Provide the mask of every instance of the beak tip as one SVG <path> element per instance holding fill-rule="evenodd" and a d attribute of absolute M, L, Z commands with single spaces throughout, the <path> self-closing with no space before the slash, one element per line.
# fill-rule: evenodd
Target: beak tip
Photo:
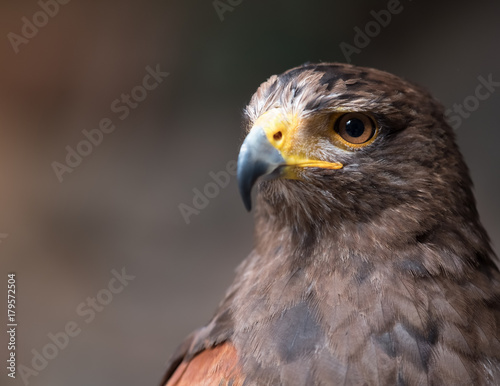
<path fill-rule="evenodd" d="M 249 199 L 243 199 L 244 205 L 247 211 L 247 212 L 251 212 L 252 207 L 251 198 L 247 198 Z"/>
<path fill-rule="evenodd" d="M 253 181 L 251 182 L 246 179 L 248 178 L 244 178 L 243 175 L 244 173 L 240 172 L 239 174 L 238 172 L 239 191 L 244 205 L 247 211 L 250 212 L 252 207 L 252 200 L 251 193 L 253 185 Z"/>

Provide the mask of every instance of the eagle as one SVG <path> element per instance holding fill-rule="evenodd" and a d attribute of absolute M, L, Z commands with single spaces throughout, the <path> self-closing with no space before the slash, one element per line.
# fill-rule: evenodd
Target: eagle
<path fill-rule="evenodd" d="M 424 88 L 384 71 L 338 63 L 306 64 L 271 77 L 257 89 L 245 111 L 246 135 L 239 154 L 237 175 L 240 192 L 247 210 L 254 206 L 255 224 L 255 248 L 237 269 L 236 277 L 209 323 L 189 336 L 170 359 L 162 386 L 312 385 L 500 385 L 500 272 L 488 236 L 479 219 L 468 169 L 457 146 L 454 131 L 446 121 L 443 107 Z"/>

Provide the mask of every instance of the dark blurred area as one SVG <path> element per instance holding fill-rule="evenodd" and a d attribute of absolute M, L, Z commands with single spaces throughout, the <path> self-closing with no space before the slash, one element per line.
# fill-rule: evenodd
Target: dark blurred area
<path fill-rule="evenodd" d="M 10 32 L 22 37 L 23 20 L 31 21 L 41 7 L 35 0 L 22 2 L 4 1 L 0 6 L 0 210 L 0 268 L 5 295 L 8 271 L 17 273 L 17 377 L 12 381 L 3 369 L 0 384 L 24 385 L 157 385 L 163 374 L 165 361 L 188 333 L 207 322 L 234 276 L 234 269 L 251 250 L 253 222 L 238 196 L 235 177 L 200 209 L 185 220 L 179 205 L 193 206 L 194 188 L 202 192 L 213 179 L 213 174 L 225 170 L 229 161 L 236 159 L 243 134 L 241 127 L 242 110 L 259 84 L 272 75 L 308 61 L 347 61 L 339 45 L 343 42 L 354 46 L 355 26 L 363 30 L 379 10 L 387 9 L 389 1 L 274 1 L 217 1 L 72 1 L 62 5 L 27 42 L 12 45 Z M 474 95 L 480 76 L 500 82 L 499 2 L 459 2 L 447 3 L 400 0 L 401 9 L 359 52 L 351 55 L 352 63 L 389 71 L 427 87 L 448 109 Z M 500 246 L 499 106 L 500 90 L 493 90 L 456 129 L 458 143 L 471 170 L 480 215 L 498 254 Z M 116 126 L 87 155 L 73 161 L 77 166 L 57 177 L 53 162 L 65 165 L 69 145 L 74 151 L 87 137 L 81 132 L 97 130 L 106 117 Z M 47 346 L 54 343 L 48 335 L 63 332 L 70 321 L 82 330 L 53 353 Z M 144 76 L 157 69 L 169 73 L 151 91 L 143 87 Z M 111 279 L 124 268 L 132 279 L 117 293 L 110 292 Z M 8 335 L 0 336 L 1 358 L 6 363 Z M 36 353 L 54 358 L 38 364 L 39 372 L 31 364 Z M 98 305 L 90 322 L 88 299 L 97 297 Z M 33 370 L 23 383 L 19 364 Z M 1 296 L 2 320 L 6 320 L 6 295 Z M 130 104 L 122 101 L 122 93 L 133 95 Z M 37 15 L 39 25 L 44 23 L 43 15 Z M 227 5 L 222 14 L 220 3 Z"/>

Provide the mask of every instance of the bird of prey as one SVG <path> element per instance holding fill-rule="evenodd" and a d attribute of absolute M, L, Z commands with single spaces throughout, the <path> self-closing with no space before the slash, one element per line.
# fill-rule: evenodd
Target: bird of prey
<path fill-rule="evenodd" d="M 500 273 L 487 235 L 479 220 L 469 172 L 455 142 L 454 133 L 446 121 L 442 106 L 424 89 L 387 72 L 338 63 L 306 64 L 269 78 L 257 90 L 246 109 L 247 133 L 238 158 L 238 184 L 247 209 L 252 205 L 251 190 L 255 185 L 255 248 L 237 270 L 236 277 L 210 323 L 191 334 L 172 357 L 163 383 L 169 386 L 230 385 L 500 385 Z"/>

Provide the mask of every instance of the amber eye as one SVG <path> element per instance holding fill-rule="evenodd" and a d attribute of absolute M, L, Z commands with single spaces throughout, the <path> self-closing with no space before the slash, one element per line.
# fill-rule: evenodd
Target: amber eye
<path fill-rule="evenodd" d="M 356 145 L 360 145 L 365 143 L 372 139 L 376 131 L 376 127 L 372 119 L 368 116 L 362 113 L 348 113 L 337 119 L 335 126 L 335 130 L 341 138 L 350 144 Z"/>

